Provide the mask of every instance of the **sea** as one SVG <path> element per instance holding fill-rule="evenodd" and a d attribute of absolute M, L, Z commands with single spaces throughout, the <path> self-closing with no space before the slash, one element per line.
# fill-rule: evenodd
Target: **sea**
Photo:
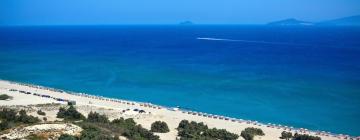
<path fill-rule="evenodd" d="M 191 25 L 187 26 L 173 25 L 119 25 L 117 26 L 6 26 L 0 27 L 0 79 L 22 82 L 90 94 L 136 101 L 147 102 L 172 107 L 179 106 L 186 109 L 250 120 L 254 120 L 264 123 L 271 123 L 356 136 L 360 136 L 360 27 L 329 27 L 311 26 L 299 27 L 293 26 L 283 27 L 255 25 Z"/>

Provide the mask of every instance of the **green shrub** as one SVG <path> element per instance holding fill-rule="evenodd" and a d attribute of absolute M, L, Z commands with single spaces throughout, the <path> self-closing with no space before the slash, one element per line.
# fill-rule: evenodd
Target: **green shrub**
<path fill-rule="evenodd" d="M 205 131 L 203 135 L 207 136 L 205 137 L 215 138 L 213 139 L 228 140 L 234 140 L 238 139 L 239 136 L 237 134 L 231 133 L 227 131 L 224 129 L 218 129 L 212 128 L 214 129 L 209 129 Z"/>
<path fill-rule="evenodd" d="M 152 133 L 152 132 L 144 128 L 140 125 L 137 125 L 135 121 L 131 118 L 126 119 L 122 118 L 118 118 L 120 119 L 115 119 L 110 123 L 112 124 L 119 127 L 123 128 L 124 130 L 123 136 L 127 137 L 127 138 L 136 140 L 140 139 L 140 140 L 144 139 L 149 140 L 159 140 L 160 138 Z"/>
<path fill-rule="evenodd" d="M 3 100 L 12 99 L 12 96 L 10 96 L 6 94 L 1 94 L 0 96 L 0 100 Z"/>
<path fill-rule="evenodd" d="M 28 140 L 46 140 L 49 139 L 44 136 L 33 134 L 31 134 L 25 138 Z"/>
<path fill-rule="evenodd" d="M 1 111 L 0 112 L 0 119 L 4 120 L 2 121 L 7 121 L 11 122 L 20 123 L 31 124 L 39 122 L 40 120 L 39 118 L 29 115 L 28 116 L 25 110 L 21 110 L 19 113 L 19 115 L 17 115 L 17 111 L 16 111 L 12 109 L 6 109 L 6 108 Z"/>
<path fill-rule="evenodd" d="M 27 124 L 33 124 L 41 121 L 40 120 L 40 119 L 36 117 L 29 115 L 28 116 L 25 110 L 20 110 L 18 120 L 18 122 L 21 122 Z"/>
<path fill-rule="evenodd" d="M 63 135 L 59 135 L 61 136 L 57 139 L 60 140 L 78 140 L 80 139 L 75 136 L 70 135 L 66 134 L 61 134 Z"/>
<path fill-rule="evenodd" d="M 16 121 L 17 115 L 17 111 L 16 111 L 13 109 L 4 108 L 1 112 L 0 110 L 0 119 L 4 120 L 5 121 Z"/>
<path fill-rule="evenodd" d="M 57 118 L 65 118 L 65 112 L 68 110 L 66 108 L 62 107 L 60 107 L 58 113 L 57 114 Z"/>
<path fill-rule="evenodd" d="M 160 140 L 159 136 L 154 135 L 152 132 L 144 128 L 140 125 L 135 125 L 135 126 L 128 128 L 123 135 L 128 138 L 131 139 L 139 140 L 143 139 L 150 140 Z"/>
<path fill-rule="evenodd" d="M 121 117 L 122 118 L 117 119 L 114 119 L 111 123 L 124 128 L 130 128 L 135 126 L 136 124 L 136 122 L 131 118 L 125 119 Z"/>
<path fill-rule="evenodd" d="M 14 122 L 8 121 L 4 121 L 0 123 L 0 131 L 5 130 L 11 128 L 15 126 Z"/>
<path fill-rule="evenodd" d="M 289 132 L 283 131 L 281 134 L 281 135 L 280 139 L 284 139 L 289 140 L 293 137 L 291 132 Z"/>
<path fill-rule="evenodd" d="M 0 126 L 0 130 L 3 130 L 11 128 L 17 125 L 26 124 L 31 124 L 35 123 L 40 122 L 40 119 L 36 117 L 29 115 L 27 115 L 25 110 L 21 110 L 17 116 L 18 112 L 12 109 L 10 109 L 4 108 L 4 109 L 0 111 L 0 117 L 1 121 Z"/>
<path fill-rule="evenodd" d="M 294 136 L 294 140 L 321 140 L 321 138 L 316 136 L 312 136 L 305 134 L 299 134 L 295 133 Z"/>
<path fill-rule="evenodd" d="M 80 139 L 83 140 L 114 140 L 114 137 L 111 137 L 111 133 L 108 131 L 103 131 L 106 130 L 100 127 L 95 124 L 88 123 L 83 125 L 82 124 L 83 131 L 81 132 Z"/>
<path fill-rule="evenodd" d="M 152 123 L 151 127 L 151 131 L 154 132 L 165 133 L 169 132 L 169 130 L 168 126 L 165 122 L 159 121 L 155 121 L 157 122 Z"/>
<path fill-rule="evenodd" d="M 119 135 L 125 136 L 126 137 L 131 140 L 159 140 L 159 137 L 155 135 L 150 131 L 144 128 L 140 125 L 137 125 L 134 120 L 130 118 L 128 119 L 121 118 L 112 120 L 110 123 L 105 115 L 100 115 L 96 113 L 91 113 L 90 117 L 85 121 L 76 123 L 78 125 L 82 127 L 84 129 L 81 133 L 80 139 L 83 140 L 98 140 L 96 139 L 103 140 L 114 140 L 119 139 Z M 102 116 L 104 117 L 99 117 Z M 106 120 L 108 121 L 103 121 Z"/>
<path fill-rule="evenodd" d="M 65 120 L 73 121 L 78 120 L 82 120 L 86 118 L 81 114 L 81 113 L 77 111 L 75 107 L 71 105 L 72 106 L 68 106 L 70 107 L 66 109 L 62 107 L 60 108 L 58 113 L 57 114 L 57 118 L 63 118 Z"/>
<path fill-rule="evenodd" d="M 105 115 L 100 115 L 99 113 L 95 112 L 91 112 L 88 114 L 87 121 L 91 122 L 104 123 L 109 123 L 109 120 L 107 116 Z"/>
<path fill-rule="evenodd" d="M 208 126 L 202 123 L 198 123 L 194 122 L 195 121 L 190 122 L 186 120 L 182 120 L 179 124 L 178 128 L 178 136 L 180 136 L 180 139 L 183 140 L 197 139 L 202 140 L 234 140 L 238 139 L 239 136 L 237 134 L 231 133 L 223 129 L 219 129 L 213 128 L 214 129 L 209 129 Z"/>
<path fill-rule="evenodd" d="M 45 116 L 47 114 L 41 110 L 38 110 L 37 113 L 39 115 Z"/>
<path fill-rule="evenodd" d="M 253 140 L 254 136 L 261 136 L 265 135 L 261 129 L 257 128 L 250 127 L 248 128 L 244 128 L 246 129 L 241 132 L 241 136 L 246 140 Z"/>

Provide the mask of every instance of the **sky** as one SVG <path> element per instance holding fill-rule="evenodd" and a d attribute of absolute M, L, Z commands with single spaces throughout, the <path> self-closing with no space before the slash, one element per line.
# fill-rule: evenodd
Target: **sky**
<path fill-rule="evenodd" d="M 296 18 L 302 20 L 315 22 L 349 16 L 360 15 L 360 0 L 0 0 L 0 25 L 91 25 L 136 24 L 177 24 L 183 21 L 191 21 L 197 24 L 262 24 L 273 21 L 289 18 Z"/>

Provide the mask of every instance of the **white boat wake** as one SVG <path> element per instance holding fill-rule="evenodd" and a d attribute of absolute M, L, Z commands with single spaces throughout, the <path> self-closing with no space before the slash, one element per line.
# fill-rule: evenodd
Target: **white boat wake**
<path fill-rule="evenodd" d="M 213 38 L 196 38 L 200 40 L 205 40 L 218 41 L 243 41 L 241 40 L 237 40 L 227 39 Z"/>
<path fill-rule="evenodd" d="M 299 44 L 295 43 L 281 42 L 274 42 L 262 41 L 246 40 L 240 40 L 230 39 L 214 38 L 206 38 L 200 37 L 196 39 L 201 40 L 217 41 L 222 41 L 237 42 L 252 43 L 266 44 L 281 45 L 291 45 L 306 46 L 313 46 L 315 45 L 307 44 Z"/>

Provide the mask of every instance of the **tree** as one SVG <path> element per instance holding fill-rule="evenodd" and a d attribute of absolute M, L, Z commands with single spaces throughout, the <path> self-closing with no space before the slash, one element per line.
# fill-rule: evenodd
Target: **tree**
<path fill-rule="evenodd" d="M 258 128 L 248 127 L 249 128 L 244 128 L 246 129 L 241 132 L 241 136 L 246 140 L 253 140 L 254 136 L 261 136 L 265 135 L 262 130 Z"/>
<path fill-rule="evenodd" d="M 282 131 L 284 132 L 281 133 L 281 137 L 279 138 L 289 140 L 293 137 L 291 132 Z"/>
<path fill-rule="evenodd" d="M 154 132 L 165 133 L 169 132 L 169 130 L 168 126 L 165 122 L 159 121 L 155 121 L 157 122 L 152 123 L 151 127 L 151 131 Z"/>
<path fill-rule="evenodd" d="M 100 115 L 100 114 L 96 112 L 92 112 L 92 111 L 88 114 L 87 121 L 91 122 L 102 123 L 109 123 L 109 120 L 107 116 L 105 115 Z"/>

